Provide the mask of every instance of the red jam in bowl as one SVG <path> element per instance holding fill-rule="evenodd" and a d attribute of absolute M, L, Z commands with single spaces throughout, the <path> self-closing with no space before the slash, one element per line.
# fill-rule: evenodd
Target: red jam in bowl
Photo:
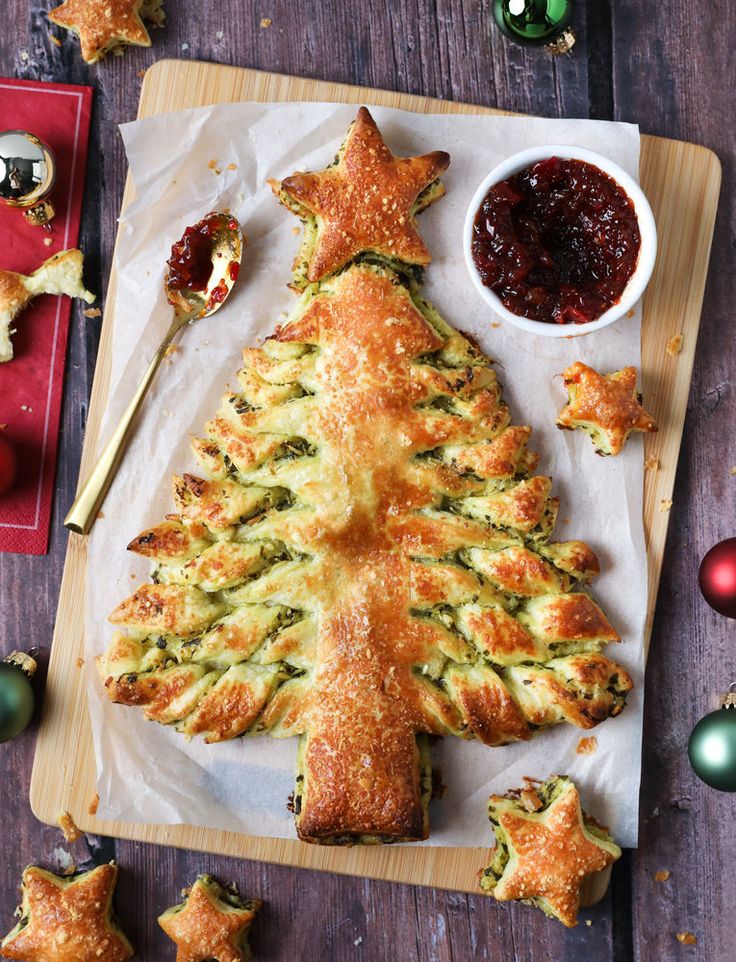
<path fill-rule="evenodd" d="M 516 315 L 543 322 L 561 324 L 582 324 L 595 320 L 617 303 L 635 270 L 640 248 L 640 233 L 633 203 L 621 186 L 599 168 L 587 162 L 549 157 L 490 188 L 475 217 L 471 253 L 483 284 L 495 292 L 509 311 Z"/>

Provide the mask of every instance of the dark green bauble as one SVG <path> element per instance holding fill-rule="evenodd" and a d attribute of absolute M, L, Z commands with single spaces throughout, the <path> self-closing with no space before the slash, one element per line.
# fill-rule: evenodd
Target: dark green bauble
<path fill-rule="evenodd" d="M 34 697 L 30 677 L 18 664 L 12 661 L 0 661 L 0 743 L 7 741 L 17 736 L 26 728 L 30 721 L 34 710 Z"/>
<path fill-rule="evenodd" d="M 700 720 L 693 730 L 689 740 L 688 753 L 691 765 L 696 775 L 706 784 L 721 792 L 736 792 L 736 707 L 728 706 L 710 713 Z"/>
<path fill-rule="evenodd" d="M 574 42 L 574 36 L 568 28 L 572 19 L 573 9 L 573 0 L 494 0 L 493 7 L 494 18 L 500 30 L 510 39 L 522 45 L 537 46 L 547 46 L 552 52 L 561 53 L 570 49 Z"/>

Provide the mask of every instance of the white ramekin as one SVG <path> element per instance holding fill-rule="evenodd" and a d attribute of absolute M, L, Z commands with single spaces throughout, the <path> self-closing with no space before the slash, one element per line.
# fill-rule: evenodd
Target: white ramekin
<path fill-rule="evenodd" d="M 530 148 L 514 154 L 495 167 L 479 185 L 468 208 L 464 224 L 463 241 L 466 266 L 477 290 L 494 312 L 521 330 L 549 337 L 571 337 L 585 335 L 605 328 L 627 313 L 643 294 L 653 271 L 657 247 L 656 225 L 649 203 L 638 185 L 620 166 L 594 151 L 569 145 L 551 144 Z M 587 162 L 599 168 L 621 186 L 633 203 L 640 231 L 640 249 L 636 267 L 619 301 L 597 319 L 584 324 L 558 324 L 538 321 L 515 314 L 508 310 L 497 295 L 483 284 L 472 257 L 472 240 L 475 217 L 482 202 L 491 187 L 535 163 L 553 156 Z"/>

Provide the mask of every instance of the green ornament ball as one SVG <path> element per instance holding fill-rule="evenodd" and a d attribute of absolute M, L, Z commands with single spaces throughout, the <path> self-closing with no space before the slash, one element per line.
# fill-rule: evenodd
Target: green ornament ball
<path fill-rule="evenodd" d="M 574 42 L 574 37 L 568 29 L 573 15 L 573 0 L 494 0 L 492 10 L 495 21 L 501 32 L 516 43 L 529 46 L 551 46 L 554 52 L 566 52 Z M 554 49 L 557 41 L 562 37 L 559 51 Z"/>
<path fill-rule="evenodd" d="M 736 792 L 736 707 L 723 707 L 708 714 L 699 721 L 691 733 L 688 748 L 688 753 L 691 765 L 696 775 L 707 785 L 721 792 Z"/>
<path fill-rule="evenodd" d="M 34 697 L 30 678 L 16 663 L 5 661 L 0 661 L 0 743 L 7 741 L 17 736 L 26 728 L 30 721 L 34 710 Z"/>

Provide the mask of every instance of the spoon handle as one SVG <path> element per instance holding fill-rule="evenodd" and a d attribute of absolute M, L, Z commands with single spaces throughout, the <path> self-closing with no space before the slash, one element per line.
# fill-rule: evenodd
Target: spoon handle
<path fill-rule="evenodd" d="M 131 433 L 134 421 L 164 356 L 173 339 L 184 323 L 180 317 L 175 317 L 158 348 L 135 393 L 103 451 L 64 520 L 64 524 L 69 530 L 82 534 L 87 534 L 92 526 L 117 470 Z"/>

